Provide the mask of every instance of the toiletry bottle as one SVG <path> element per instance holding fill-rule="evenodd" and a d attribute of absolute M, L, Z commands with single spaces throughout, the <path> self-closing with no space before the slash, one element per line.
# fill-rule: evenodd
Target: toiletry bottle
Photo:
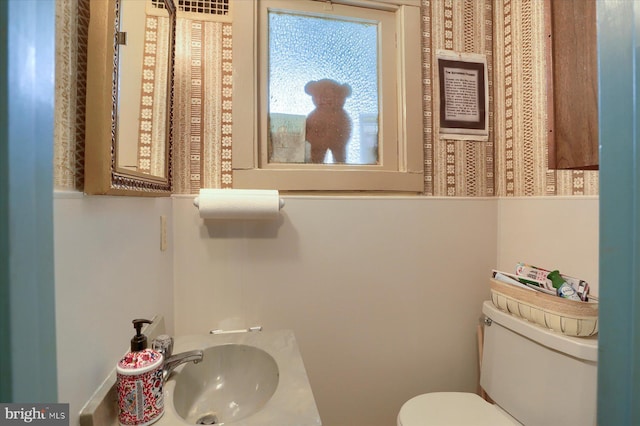
<path fill-rule="evenodd" d="M 142 324 L 151 324 L 151 321 L 144 319 L 133 319 L 133 325 L 137 333 L 131 340 L 131 348 L 117 364 L 117 388 L 119 412 L 118 417 L 120 425 L 129 426 L 143 426 L 151 424 L 158 420 L 164 412 L 163 389 L 163 380 L 162 376 L 164 360 L 162 354 L 152 349 L 147 349 L 147 337 L 141 333 Z"/>
<path fill-rule="evenodd" d="M 547 277 L 552 282 L 554 289 L 556 287 L 557 295 L 563 298 L 580 301 L 581 300 L 575 289 L 562 278 L 558 270 L 556 270 L 549 273 Z"/>

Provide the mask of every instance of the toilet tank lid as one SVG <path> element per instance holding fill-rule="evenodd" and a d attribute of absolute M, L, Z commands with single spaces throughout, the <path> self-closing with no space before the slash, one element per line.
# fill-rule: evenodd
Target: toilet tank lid
<path fill-rule="evenodd" d="M 541 327 L 526 320 L 512 315 L 500 310 L 490 301 L 485 301 L 483 304 L 482 312 L 493 321 L 508 329 L 526 337 L 542 345 L 574 357 L 588 361 L 596 362 L 598 346 L 597 336 L 585 337 L 575 337 L 563 335 L 557 332 Z"/>

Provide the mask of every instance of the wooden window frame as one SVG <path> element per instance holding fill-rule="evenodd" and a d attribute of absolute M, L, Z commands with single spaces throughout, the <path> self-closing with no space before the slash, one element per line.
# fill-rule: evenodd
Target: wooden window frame
<path fill-rule="evenodd" d="M 233 40 L 233 137 L 232 152 L 233 188 L 275 189 L 289 191 L 363 191 L 422 192 L 424 188 L 423 163 L 421 51 L 420 40 L 420 0 L 390 0 L 382 1 L 360 0 L 335 1 L 331 3 L 389 10 L 395 14 L 396 36 L 396 94 L 394 111 L 385 112 L 396 115 L 397 123 L 396 140 L 382 142 L 395 144 L 396 165 L 389 169 L 388 163 L 382 166 L 338 164 L 324 165 L 317 164 L 287 165 L 264 164 L 261 148 L 260 108 L 264 108 L 259 86 L 265 82 L 260 76 L 260 63 L 265 60 L 265 52 L 260 52 L 259 9 L 261 0 L 253 1 L 236 0 L 234 5 Z"/>

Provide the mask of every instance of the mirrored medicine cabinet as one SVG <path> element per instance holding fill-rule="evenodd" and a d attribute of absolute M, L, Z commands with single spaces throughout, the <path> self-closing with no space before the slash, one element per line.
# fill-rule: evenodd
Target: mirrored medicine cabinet
<path fill-rule="evenodd" d="M 107 0 L 103 1 L 91 1 L 88 48 L 85 159 L 85 193 L 90 194 L 153 196 L 171 195 L 171 165 L 173 80 L 176 14 L 173 0 Z"/>

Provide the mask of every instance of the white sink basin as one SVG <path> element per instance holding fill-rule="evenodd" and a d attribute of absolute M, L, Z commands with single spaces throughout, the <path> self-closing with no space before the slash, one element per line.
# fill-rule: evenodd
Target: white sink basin
<path fill-rule="evenodd" d="M 230 334 L 179 336 L 174 341 L 174 354 L 199 349 L 204 351 L 203 360 L 197 364 L 189 363 L 178 366 L 164 386 L 165 412 L 156 425 L 183 425 L 206 424 L 242 426 L 322 426 L 302 360 L 293 333 L 288 330 Z"/>
<path fill-rule="evenodd" d="M 255 413 L 263 407 L 273 395 L 277 387 L 279 379 L 279 368 L 272 356 L 257 347 L 230 343 L 204 349 L 203 361 L 197 364 L 186 364 L 175 381 L 173 400 L 177 414 L 191 424 L 224 424 L 238 421 Z"/>

